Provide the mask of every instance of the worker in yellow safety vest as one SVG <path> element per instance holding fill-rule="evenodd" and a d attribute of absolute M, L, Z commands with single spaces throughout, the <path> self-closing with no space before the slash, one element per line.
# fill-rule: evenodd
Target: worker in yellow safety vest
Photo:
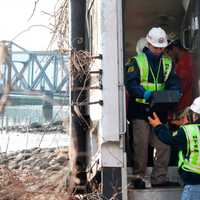
<path fill-rule="evenodd" d="M 149 122 L 154 128 L 155 133 L 161 141 L 168 145 L 175 147 L 179 153 L 179 160 L 178 164 L 179 172 L 185 186 L 183 191 L 181 200 L 195 200 L 200 199 L 200 96 L 194 100 L 194 101 L 190 107 L 185 111 L 184 117 L 182 120 L 183 125 L 175 132 L 171 134 L 169 127 L 161 123 L 156 113 L 152 114 L 155 116 L 149 118 Z"/>
<path fill-rule="evenodd" d="M 152 128 L 148 122 L 148 117 L 150 109 L 150 102 L 153 92 L 158 91 L 175 90 L 180 92 L 180 83 L 178 78 L 174 72 L 172 62 L 170 58 L 163 54 L 165 48 L 168 44 L 166 32 L 161 27 L 153 27 L 148 33 L 146 37 L 147 45 L 143 50 L 144 51 L 129 59 L 129 61 L 126 65 L 126 72 L 125 83 L 129 96 L 127 116 L 128 119 L 132 125 L 133 161 L 133 173 L 135 178 L 132 185 L 136 188 L 141 189 L 145 188 L 145 179 L 144 181 L 148 158 L 148 145 L 151 144 L 155 149 L 154 166 L 151 177 L 151 185 L 156 187 L 159 186 L 170 186 L 174 184 L 169 182 L 167 179 L 167 173 L 170 151 L 169 147 L 157 139 L 152 132 Z M 167 112 L 161 112 L 157 113 L 163 123 L 167 123 Z"/>

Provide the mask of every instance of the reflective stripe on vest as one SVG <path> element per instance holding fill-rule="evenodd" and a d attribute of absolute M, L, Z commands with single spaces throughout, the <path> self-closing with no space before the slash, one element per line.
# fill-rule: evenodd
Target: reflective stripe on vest
<path fill-rule="evenodd" d="M 159 91 L 164 90 L 165 86 L 165 83 L 168 78 L 172 68 L 172 63 L 171 59 L 168 58 L 163 56 L 159 64 L 158 72 L 156 76 L 157 77 L 155 77 L 150 65 L 149 66 L 148 61 L 146 55 L 143 53 L 139 53 L 135 58 L 137 62 L 140 72 L 140 83 L 144 88 L 146 90 L 155 91 Z M 160 73 L 161 61 L 162 61 L 163 70 L 164 78 L 164 82 L 162 83 L 158 83 L 159 73 Z M 136 98 L 136 101 L 140 103 L 147 103 L 145 100 L 145 99 L 140 98 Z M 148 82 L 149 73 L 151 73 L 153 78 L 154 83 L 152 83 Z"/>
<path fill-rule="evenodd" d="M 185 155 L 184 155 L 182 151 L 179 151 L 179 160 L 178 164 L 179 168 L 182 168 L 183 170 L 195 173 L 200 174 L 200 129 L 199 131 L 200 124 L 196 124 L 194 125 L 188 125 L 182 126 L 183 129 L 185 133 L 187 140 L 187 151 Z"/>

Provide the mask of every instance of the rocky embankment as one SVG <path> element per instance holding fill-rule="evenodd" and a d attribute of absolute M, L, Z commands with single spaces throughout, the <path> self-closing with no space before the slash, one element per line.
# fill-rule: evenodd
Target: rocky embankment
<path fill-rule="evenodd" d="M 69 173 L 68 163 L 69 165 L 68 148 L 57 148 L 45 149 L 35 148 L 33 149 L 20 151 L 12 153 L 7 154 L 3 153 L 0 154 L 0 200 L 63 200 L 68 199 L 68 193 L 66 185 L 66 180 Z"/>
<path fill-rule="evenodd" d="M 43 124 L 38 122 L 31 123 L 31 124 L 27 126 L 28 125 L 24 125 L 8 126 L 4 126 L 0 127 L 0 131 L 6 130 L 8 132 L 16 131 L 22 133 L 30 132 L 31 133 L 36 133 L 47 132 L 49 133 L 54 132 L 56 131 L 61 133 L 65 133 L 67 132 L 66 127 L 68 127 L 69 121 L 69 119 L 68 119 L 64 121 L 58 121 L 46 123 Z"/>

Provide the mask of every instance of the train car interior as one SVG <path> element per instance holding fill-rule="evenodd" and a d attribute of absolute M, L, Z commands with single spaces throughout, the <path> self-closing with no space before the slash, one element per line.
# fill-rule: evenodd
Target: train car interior
<path fill-rule="evenodd" d="M 123 17 L 124 39 L 124 63 L 126 63 L 130 57 L 136 55 L 136 47 L 137 41 L 141 38 L 146 37 L 147 32 L 153 27 L 162 27 L 166 32 L 168 36 L 169 41 L 174 39 L 179 38 L 181 42 L 185 49 L 191 53 L 196 71 L 195 84 L 195 88 L 191 88 L 194 90 L 194 97 L 199 96 L 199 73 L 200 51 L 199 49 L 200 45 L 199 28 L 200 2 L 197 0 L 166 0 L 168 1 L 154 0 L 149 1 L 141 0 L 125 0 L 124 3 Z M 172 152 L 170 164 L 172 166 L 176 166 L 176 160 L 175 153 Z M 129 143 L 128 154 L 128 162 L 128 166 L 131 166 L 131 159 L 129 156 L 131 154 L 132 148 Z M 152 159 L 150 155 L 148 165 L 151 166 L 152 164 Z M 128 128 L 130 133 L 130 127 Z M 126 141 L 130 141 L 130 137 L 129 139 Z"/>

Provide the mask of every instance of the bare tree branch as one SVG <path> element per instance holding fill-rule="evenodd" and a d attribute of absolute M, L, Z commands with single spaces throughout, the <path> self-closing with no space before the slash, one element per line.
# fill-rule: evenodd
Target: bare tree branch
<path fill-rule="evenodd" d="M 34 14 L 38 3 L 40 1 L 38 0 L 34 2 L 34 7 L 31 15 L 28 19 L 27 21 L 30 21 Z"/>
<path fill-rule="evenodd" d="M 50 26 L 48 26 L 40 24 L 35 24 L 28 27 L 28 28 L 22 31 L 15 36 L 11 41 L 13 41 L 18 38 L 18 37 L 26 32 L 31 30 L 32 28 L 39 27 L 45 28 L 51 31 L 54 31 L 48 27 Z"/>

